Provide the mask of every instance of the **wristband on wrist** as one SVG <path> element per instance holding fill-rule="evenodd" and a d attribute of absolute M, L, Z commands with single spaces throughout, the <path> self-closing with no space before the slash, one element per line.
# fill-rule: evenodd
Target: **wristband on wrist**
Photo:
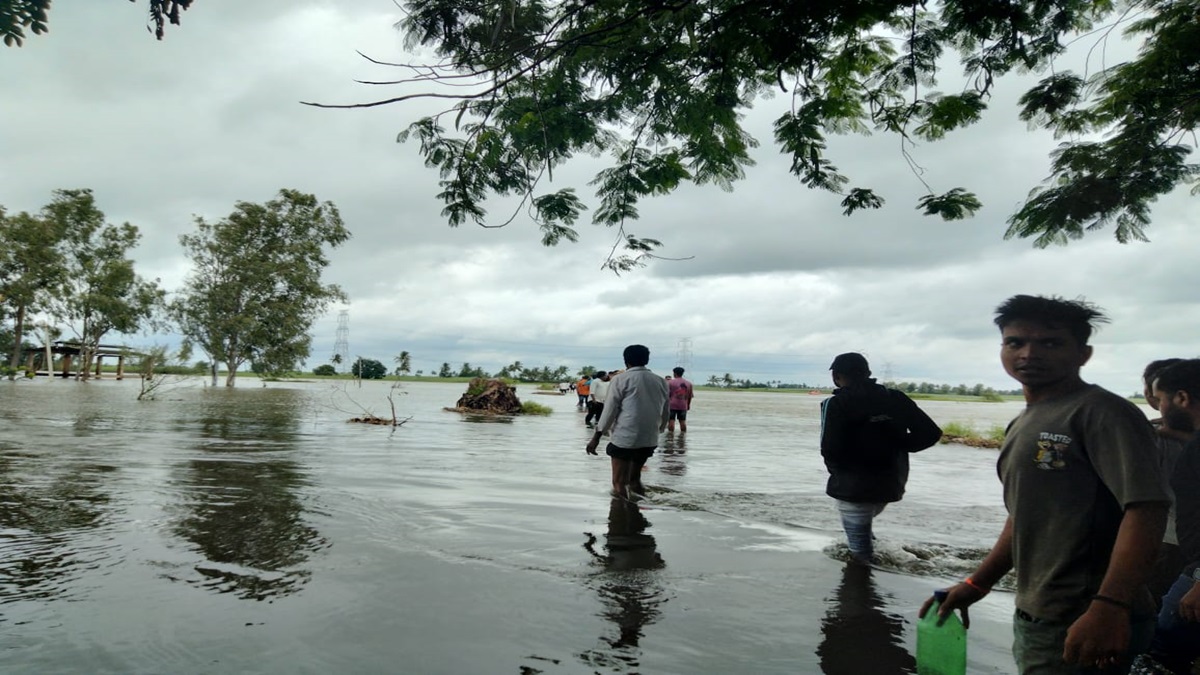
<path fill-rule="evenodd" d="M 1128 612 L 1132 612 L 1132 607 L 1129 603 L 1108 596 L 1097 594 L 1092 597 L 1092 601 L 1097 601 L 1116 606 L 1122 608 Z"/>
<path fill-rule="evenodd" d="M 962 582 L 979 592 L 983 594 L 989 593 L 991 589 L 980 585 L 971 578 L 973 577 L 968 576 Z"/>

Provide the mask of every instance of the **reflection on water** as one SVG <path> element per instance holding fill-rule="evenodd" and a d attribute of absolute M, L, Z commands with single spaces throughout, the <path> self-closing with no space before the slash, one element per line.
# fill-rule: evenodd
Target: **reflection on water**
<path fill-rule="evenodd" d="M 665 599 L 660 581 L 653 571 L 666 565 L 657 550 L 655 538 L 644 531 L 650 524 L 635 502 L 613 497 L 610 503 L 608 526 L 602 553 L 595 549 L 597 538 L 590 532 L 584 547 L 603 570 L 597 578 L 597 592 L 604 605 L 602 616 L 615 626 L 613 634 L 600 637 L 605 646 L 584 652 L 579 657 L 591 666 L 610 668 L 615 670 L 636 669 L 639 665 L 640 653 L 639 644 L 644 627 L 656 621 L 660 614 L 658 607 Z"/>
<path fill-rule="evenodd" d="M 986 552 L 1005 520 L 993 452 L 938 445 L 915 456 L 908 494 L 879 522 L 879 550 L 901 575 L 848 569 L 820 551 L 843 538 L 817 447 L 818 401 L 809 397 L 733 392 L 708 392 L 687 435 L 665 436 L 645 476 L 652 504 L 605 503 L 610 483 L 609 464 L 581 452 L 587 435 L 572 397 L 546 397 L 554 415 L 474 418 L 443 411 L 461 395 L 461 383 L 413 384 L 397 413 L 413 421 L 396 430 L 345 423 L 349 415 L 328 404 L 328 383 L 285 383 L 229 390 L 195 385 L 150 402 L 136 402 L 136 381 L 51 382 L 0 382 L 0 648 L 6 674 L 58 672 L 515 672 L 630 672 L 911 672 L 898 613 L 911 618 L 933 578 L 957 578 Z M 992 596 L 973 629 L 975 672 L 1008 673 L 1011 607 Z M 1008 421 L 1006 405 L 946 404 L 935 420 Z M 353 393 L 364 408 L 387 409 L 391 384 L 366 382 Z M 584 555 L 577 534 L 591 528 Z"/>
<path fill-rule="evenodd" d="M 827 675 L 884 675 L 916 672 L 915 660 L 903 645 L 904 621 L 901 617 L 884 611 L 884 602 L 873 581 L 871 567 L 850 563 L 844 567 L 841 581 L 822 621 L 822 640 L 817 651 L 823 672 Z"/>
<path fill-rule="evenodd" d="M 659 447 L 657 454 L 659 461 L 659 469 L 662 473 L 679 478 L 685 477 L 687 467 L 684 456 L 687 450 L 685 433 L 677 436 L 669 434 L 663 438 L 662 443 Z"/>
<path fill-rule="evenodd" d="M 306 472 L 292 457 L 302 400 L 291 391 L 275 390 L 270 405 L 240 406 L 237 393 L 213 391 L 205 400 L 197 420 L 200 456 L 183 463 L 174 472 L 173 484 L 182 494 L 180 509 L 185 513 L 175 524 L 173 533 L 194 545 L 208 560 L 193 567 L 201 577 L 188 582 L 247 599 L 262 600 L 294 593 L 308 581 L 312 573 L 302 568 L 311 554 L 328 544 L 308 522 L 297 492 L 309 484 Z"/>
<path fill-rule="evenodd" d="M 100 527 L 104 521 L 105 508 L 111 498 L 102 489 L 106 475 L 116 470 L 112 466 L 100 464 L 75 465 L 62 470 L 40 455 L 0 447 L 0 552 L 0 602 L 24 599 L 46 600 L 67 595 L 82 571 L 96 567 L 109 554 L 104 551 L 80 547 L 75 540 L 75 534 Z"/>

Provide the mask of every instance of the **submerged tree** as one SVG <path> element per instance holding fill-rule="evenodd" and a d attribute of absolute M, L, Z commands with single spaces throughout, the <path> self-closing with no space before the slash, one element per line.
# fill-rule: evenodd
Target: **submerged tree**
<path fill-rule="evenodd" d="M 307 330 L 333 300 L 346 300 L 339 286 L 321 284 L 321 273 L 329 262 L 324 250 L 339 246 L 350 237 L 334 204 L 318 201 L 315 196 L 287 189 L 265 204 L 238 202 L 232 214 L 214 224 L 196 217 L 197 232 L 179 238 L 195 267 L 170 309 L 185 339 L 205 351 L 212 359 L 211 381 L 216 385 L 218 361 L 227 368 L 226 386 L 234 386 L 238 368 L 247 363 L 256 363 L 269 372 L 289 371 L 310 354 L 311 340 Z"/>
<path fill-rule="evenodd" d="M 140 233 L 136 227 L 128 223 L 118 226 L 106 223 L 104 213 L 97 208 L 91 189 L 55 190 L 53 201 L 42 210 L 42 218 L 50 224 L 51 231 L 60 233 L 64 268 L 61 285 L 55 286 L 49 312 L 68 323 L 79 341 L 81 351 L 78 377 L 86 379 L 96 352 L 104 336 L 112 332 L 133 333 L 149 324 L 164 301 L 164 291 L 158 287 L 158 280 L 148 281 L 136 274 L 129 254 L 139 243 Z"/>
<path fill-rule="evenodd" d="M 23 212 L 10 216 L 0 207 L 0 278 L 0 315 L 11 312 L 13 319 L 13 346 L 9 366 L 14 369 L 18 366 L 28 316 L 49 307 L 54 288 L 60 286 L 63 280 L 64 268 L 60 247 L 62 232 L 53 221 Z"/>
<path fill-rule="evenodd" d="M 880 208 L 884 200 L 870 186 L 853 184 L 826 153 L 827 135 L 879 131 L 899 135 L 906 159 L 913 140 L 934 141 L 981 119 L 999 79 L 1012 72 L 1053 71 L 1024 96 L 1022 118 L 1067 139 L 1053 155 L 1051 176 L 1011 218 L 1007 236 L 1034 237 L 1038 247 L 1080 237 L 1086 231 L 1114 225 L 1118 240 L 1144 239 L 1150 202 L 1197 176 L 1198 166 L 1186 162 L 1200 114 L 1200 0 L 1148 0 L 1128 4 L 1108 0 L 914 1 L 683 0 L 675 2 L 604 0 L 517 3 L 488 0 L 408 0 L 402 28 L 409 46 L 428 47 L 439 57 L 430 63 L 375 63 L 407 69 L 405 77 L 367 83 L 405 87 L 393 95 L 347 107 L 367 107 L 423 98 L 448 101 L 445 111 L 413 122 L 399 138 L 416 140 L 427 165 L 440 171 L 444 214 L 452 227 L 468 222 L 490 227 L 507 225 L 524 208 L 538 225 L 547 246 L 578 238 L 574 225 L 586 206 L 571 188 L 547 191 L 541 183 L 576 154 L 609 155 L 609 165 L 597 173 L 595 223 L 616 227 L 627 254 L 609 259 L 612 269 L 627 269 L 651 257 L 659 242 L 625 233 L 643 197 L 669 193 L 687 181 L 729 189 L 753 162 L 749 151 L 760 143 L 742 126 L 743 112 L 774 95 L 779 113 L 774 123 L 774 144 L 791 159 L 791 171 L 803 185 L 838 195 L 845 213 Z M 1122 25 L 1144 43 L 1138 58 L 1085 77 L 1053 67 L 1072 40 L 1087 37 L 1100 42 Z M 917 205 L 926 214 L 953 220 L 970 216 L 982 205 L 961 186 L 937 192 L 929 185 Z M 961 92 L 936 90 L 947 52 L 956 52 L 971 85 Z M 521 206 L 509 217 L 489 222 L 485 203 L 492 195 L 518 197 Z"/>
<path fill-rule="evenodd" d="M 374 359 L 367 359 L 359 357 L 352 366 L 351 372 L 354 377 L 361 379 L 383 379 L 387 374 L 387 370 L 383 363 Z"/>

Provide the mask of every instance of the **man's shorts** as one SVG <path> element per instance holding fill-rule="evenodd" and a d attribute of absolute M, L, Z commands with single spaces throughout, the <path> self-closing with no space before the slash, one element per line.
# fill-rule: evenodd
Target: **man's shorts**
<path fill-rule="evenodd" d="M 669 411 L 670 414 L 669 419 L 675 420 L 686 421 L 688 411 L 684 410 L 673 410 L 673 409 Z"/>
<path fill-rule="evenodd" d="M 1018 609 L 1013 617 L 1013 630 L 1014 634 L 1013 653 L 1019 672 L 1052 675 L 1081 675 L 1085 673 L 1099 673 L 1103 671 L 1065 664 L 1062 659 L 1066 635 L 1073 621 L 1054 622 L 1037 619 Z M 1102 672 L 1127 672 L 1131 658 L 1149 648 L 1154 632 L 1154 619 L 1150 617 L 1139 617 L 1130 620 L 1130 651 L 1121 657 L 1116 668 Z"/>
<path fill-rule="evenodd" d="M 648 459 L 653 453 L 657 446 L 630 449 L 618 447 L 610 442 L 606 448 L 606 454 L 614 458 L 628 461 L 643 460 Z"/>

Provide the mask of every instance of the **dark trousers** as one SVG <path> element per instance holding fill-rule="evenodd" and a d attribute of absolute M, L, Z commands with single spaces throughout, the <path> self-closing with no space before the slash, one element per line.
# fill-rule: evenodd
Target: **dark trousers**
<path fill-rule="evenodd" d="M 598 422 L 603 411 L 604 406 L 604 402 L 589 401 L 587 414 L 585 417 L 585 424 L 590 424 L 594 420 Z"/>

